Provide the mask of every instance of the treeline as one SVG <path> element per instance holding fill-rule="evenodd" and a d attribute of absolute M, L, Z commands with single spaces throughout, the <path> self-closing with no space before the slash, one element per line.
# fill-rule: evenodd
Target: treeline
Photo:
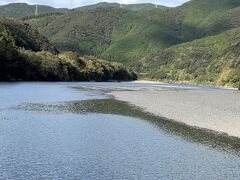
<path fill-rule="evenodd" d="M 23 22 L 12 20 L 7 20 L 7 26 L 0 24 L 0 81 L 104 81 L 115 80 L 119 81 L 126 80 L 134 80 L 137 78 L 136 73 L 129 69 L 118 63 L 112 63 L 92 57 L 81 57 L 72 52 L 67 52 L 60 54 L 56 54 L 56 51 L 51 52 L 53 49 L 49 51 L 44 50 L 36 51 L 35 47 L 35 43 L 30 41 L 32 38 L 36 41 L 34 37 L 26 37 L 26 43 L 24 40 L 27 34 L 30 36 L 34 34 L 28 33 L 28 25 L 23 23 L 24 26 L 18 26 Z M 40 47 L 45 47 L 49 43 L 43 42 L 47 43 L 43 46 L 44 43 L 39 42 Z M 17 29 L 17 27 L 27 27 L 24 29 Z"/>
<path fill-rule="evenodd" d="M 240 27 L 240 0 L 192 0 L 181 6 L 174 8 L 157 8 L 147 11 L 132 11 L 115 7 L 103 7 L 82 12 L 77 10 L 66 13 L 64 15 L 51 18 L 44 17 L 27 21 L 34 26 L 52 42 L 60 51 L 73 50 L 78 52 L 83 55 L 87 55 L 92 54 L 98 57 L 112 61 L 116 60 L 128 66 L 133 68 L 140 74 L 145 74 L 144 78 L 155 79 L 167 81 L 185 81 L 200 84 L 207 84 L 223 86 L 237 86 L 239 79 L 239 49 L 235 51 L 232 49 L 238 49 L 236 44 L 240 41 L 239 32 L 233 30 Z"/>
<path fill-rule="evenodd" d="M 211 36 L 198 40 L 192 41 L 194 42 L 185 43 L 163 50 L 148 56 L 141 61 L 138 65 L 139 71 L 147 73 L 143 77 L 147 78 L 156 79 L 164 81 L 178 81 L 189 82 L 199 84 L 204 84 L 218 86 L 234 87 L 238 87 L 240 82 L 240 27 L 223 33 L 219 35 Z"/>
<path fill-rule="evenodd" d="M 56 54 L 59 52 L 58 51 L 55 47 L 55 46 L 50 43 L 49 43 L 48 39 L 40 34 L 37 30 L 32 28 L 29 24 L 19 20 L 8 19 L 4 18 L 0 18 L 0 26 L 3 31 L 5 29 L 7 32 L 8 30 L 9 36 L 11 36 L 14 40 L 14 42 L 17 47 L 19 47 L 23 48 L 27 50 L 31 50 L 36 52 L 41 51 L 48 51 L 54 54 Z"/>
<path fill-rule="evenodd" d="M 24 16 L 26 17 L 21 18 L 21 20 L 25 21 L 33 19 L 40 19 L 46 17 L 55 16 L 59 16 L 64 14 L 64 12 L 51 12 L 42 14 L 35 16 L 37 15 Z"/>

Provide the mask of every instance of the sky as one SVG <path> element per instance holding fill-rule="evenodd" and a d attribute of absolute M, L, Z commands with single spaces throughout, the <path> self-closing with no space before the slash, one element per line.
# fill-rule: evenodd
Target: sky
<path fill-rule="evenodd" d="M 64 8 L 73 8 L 87 5 L 94 4 L 100 2 L 115 2 L 124 4 L 128 4 L 147 3 L 151 3 L 168 6 L 169 7 L 173 7 L 178 6 L 190 0 L 0 0 L 0 5 L 2 5 L 12 3 L 21 3 L 36 4 L 47 5 L 59 8 L 59 7 Z"/>

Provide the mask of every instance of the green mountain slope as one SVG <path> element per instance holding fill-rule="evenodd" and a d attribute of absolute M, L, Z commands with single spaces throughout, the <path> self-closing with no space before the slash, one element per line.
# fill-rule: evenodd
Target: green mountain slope
<path fill-rule="evenodd" d="M 35 5 L 30 5 L 23 3 L 13 3 L 11 4 L 0 6 L 0 17 L 16 18 L 19 19 L 30 16 L 33 16 L 35 13 Z M 39 5 L 38 6 L 38 11 L 40 15 L 43 14 L 49 13 L 64 12 L 68 10 L 63 8 L 57 9 L 49 6 Z"/>
<path fill-rule="evenodd" d="M 213 35 L 222 32 L 231 28 L 240 27 L 240 21 L 238 17 L 240 16 L 240 0 L 192 0 L 178 8 L 179 9 L 184 12 L 184 19 L 182 23 L 182 34 L 186 42 L 187 41 L 192 40 L 198 38 L 209 35 Z"/>
<path fill-rule="evenodd" d="M 135 73 L 133 71 L 129 70 L 122 65 L 117 63 L 112 63 L 92 57 L 80 57 L 76 54 L 71 52 L 66 52 L 62 54 L 54 54 L 51 52 L 53 49 L 36 49 L 36 46 L 27 46 L 33 44 L 38 43 L 40 47 L 45 47 L 46 43 L 45 38 L 41 37 L 38 32 L 31 30 L 28 25 L 20 21 L 3 19 L 5 20 L 1 20 L 0 27 L 0 81 L 21 80 L 55 81 L 89 81 L 126 80 L 132 80 L 137 78 Z M 50 43 L 48 47 L 54 47 Z M 29 36 L 25 39 L 26 33 Z M 16 27 L 18 31 L 17 30 L 11 27 Z M 25 47 L 29 48 L 26 51 Z M 45 41 L 38 41 L 43 39 Z M 34 39 L 35 36 L 38 39 Z M 54 53 L 58 53 L 55 50 Z"/>
<path fill-rule="evenodd" d="M 112 3 L 102 2 L 100 3 L 99 3 L 92 5 L 85 6 L 77 8 L 79 10 L 84 11 L 93 10 L 97 8 L 98 8 L 102 7 L 100 8 L 116 7 L 120 8 L 121 6 L 123 9 L 135 11 L 144 10 L 151 10 L 156 8 L 155 5 L 155 4 L 148 3 L 134 4 L 122 4 L 122 6 L 118 3 Z M 168 7 L 158 5 L 158 8 L 162 8 L 163 9 Z"/>
<path fill-rule="evenodd" d="M 25 3 L 11 3 L 9 4 L 0 6 L 0 17 L 4 17 L 22 19 L 22 18 L 31 17 L 35 15 L 35 10 L 36 6 L 34 5 L 29 5 Z M 60 13 L 64 13 L 68 11 L 70 10 L 66 8 L 55 8 L 48 6 L 42 5 L 38 5 L 38 11 L 40 16 L 45 14 Z M 129 10 L 135 11 L 144 10 L 151 10 L 155 8 L 155 5 L 150 3 L 143 3 L 141 4 L 135 4 L 123 5 L 123 8 Z M 116 7 L 120 8 L 120 4 L 116 3 L 112 3 L 102 2 L 97 4 L 76 8 L 75 10 L 87 11 L 88 10 L 93 10 L 100 7 Z M 158 8 L 164 9 L 168 7 L 166 7 L 158 5 Z"/>
<path fill-rule="evenodd" d="M 202 39 L 178 45 L 161 51 L 156 54 L 148 55 L 150 56 L 145 57 L 139 65 L 139 71 L 146 73 L 145 77 L 161 80 L 174 81 L 189 81 L 193 83 L 197 83 L 214 85 L 223 86 L 237 87 L 239 83 L 240 79 L 240 28 L 235 28 L 237 29 L 230 30 L 218 35 L 212 36 L 207 37 Z"/>
<path fill-rule="evenodd" d="M 92 55 L 112 61 L 118 61 L 132 67 L 140 73 L 147 73 L 147 77 L 164 80 L 177 80 L 208 84 L 228 86 L 236 86 L 239 80 L 239 39 L 240 17 L 240 0 L 192 0 L 187 3 L 175 8 L 161 8 L 144 11 L 133 11 L 126 8 L 112 7 L 120 5 L 116 4 L 101 3 L 81 10 L 77 9 L 61 14 L 32 18 L 26 21 L 35 27 L 55 45 L 61 51 L 75 51 L 82 55 Z"/>
<path fill-rule="evenodd" d="M 96 8 L 91 6 L 93 10 L 83 11 L 75 10 L 59 16 L 49 16 L 36 19 L 32 19 L 28 21 L 31 25 L 36 27 L 44 35 L 49 38 L 52 43 L 61 51 L 70 50 L 76 51 L 83 55 L 92 55 L 112 61 L 118 61 L 134 67 L 136 62 L 142 58 L 147 54 L 156 52 L 160 49 L 168 48 L 179 43 L 187 42 L 209 36 L 218 34 L 230 29 L 240 27 L 240 4 L 239 0 L 193 0 L 177 8 L 160 9 L 154 9 L 146 11 L 132 11 L 115 7 L 108 7 L 112 4 L 104 3 L 98 4 L 95 6 L 108 6 L 103 8 Z"/>
<path fill-rule="evenodd" d="M 140 11 L 136 12 L 118 8 L 110 7 L 112 8 L 98 8 L 94 10 L 84 12 L 76 10 L 65 14 L 61 16 L 54 16 L 37 19 L 28 20 L 28 23 L 35 27 L 43 34 L 50 39 L 50 40 L 60 51 L 73 50 L 78 52 L 83 55 L 93 55 L 107 59 L 112 61 L 117 60 L 129 64 L 142 57 L 147 53 L 154 51 L 160 48 L 166 48 L 181 42 L 181 37 L 179 33 L 181 14 L 175 11 L 156 9 L 149 11 Z"/>
<path fill-rule="evenodd" d="M 48 39 L 42 36 L 38 31 L 31 28 L 28 24 L 18 20 L 13 20 L 0 18 L 0 27 L 1 27 L 5 29 L 9 32 L 10 32 L 13 38 L 16 45 L 17 46 L 23 48 L 27 50 L 38 51 L 48 51 L 54 54 L 58 53 L 58 51 L 53 45 L 49 43 Z"/>

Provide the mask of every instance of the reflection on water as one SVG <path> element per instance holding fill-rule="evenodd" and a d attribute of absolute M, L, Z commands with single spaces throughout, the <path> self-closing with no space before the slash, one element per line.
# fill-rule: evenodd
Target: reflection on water
<path fill-rule="evenodd" d="M 108 114 L 112 114 L 138 118 L 146 122 L 150 123 L 164 132 L 180 136 L 186 140 L 207 145 L 212 148 L 216 148 L 220 150 L 229 151 L 239 154 L 240 150 L 240 139 L 235 137 L 231 137 L 225 134 L 221 134 L 216 132 L 203 129 L 200 129 L 196 127 L 189 126 L 185 124 L 176 122 L 168 119 L 158 117 L 148 113 L 143 112 L 142 110 L 136 107 L 129 105 L 128 103 L 113 99 L 99 99 L 97 100 L 90 100 L 70 102 L 54 105 L 48 104 L 27 104 L 17 107 L 17 109 L 27 110 L 32 111 L 40 111 L 64 113 L 71 113 L 84 114 L 91 113 Z"/>
<path fill-rule="evenodd" d="M 106 91 L 125 88 L 135 90 L 147 88 L 156 89 L 155 85 L 136 85 L 129 83 L 15 83 L 11 84 L 0 84 L 0 179 L 18 179 L 22 180 L 29 179 L 117 179 L 186 179 L 240 179 L 240 158 L 239 153 L 240 143 L 239 139 L 191 127 L 145 113 L 140 109 L 123 102 L 111 99 L 103 95 L 102 90 Z M 81 90 L 75 89 L 81 85 Z M 89 92 L 89 88 L 95 89 Z"/>

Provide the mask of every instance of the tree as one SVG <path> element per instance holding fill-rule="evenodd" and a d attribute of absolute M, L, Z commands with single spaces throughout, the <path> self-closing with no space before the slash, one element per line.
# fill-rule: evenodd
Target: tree
<path fill-rule="evenodd" d="M 2 29 L 0 29 L 0 59 L 1 61 L 10 60 L 13 58 L 15 58 L 17 54 L 17 52 L 14 41 L 6 30 Z"/>
<path fill-rule="evenodd" d="M 0 80 L 7 80 L 11 79 L 13 73 L 15 73 L 16 68 L 14 68 L 18 66 L 16 63 L 17 63 L 18 52 L 14 41 L 7 31 L 5 29 L 1 29 L 0 27 Z"/>

